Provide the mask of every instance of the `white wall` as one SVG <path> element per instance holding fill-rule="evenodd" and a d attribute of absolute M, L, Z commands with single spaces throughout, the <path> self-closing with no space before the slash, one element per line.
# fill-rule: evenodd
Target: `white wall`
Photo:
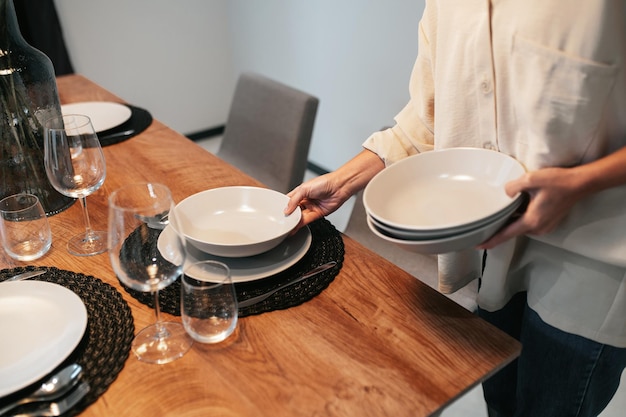
<path fill-rule="evenodd" d="M 228 0 L 54 0 L 75 71 L 88 77 L 132 104 L 146 108 L 158 119 L 181 133 L 190 133 L 225 123 L 235 80 L 229 36 Z"/>
<path fill-rule="evenodd" d="M 147 108 L 157 118 L 182 133 L 191 133 L 225 123 L 237 75 L 245 69 L 260 72 L 318 96 L 320 102 L 309 159 L 322 167 L 334 169 L 358 152 L 363 141 L 371 132 L 391 123 L 393 117 L 406 102 L 409 75 L 417 50 L 418 21 L 424 6 L 424 0 L 179 0 L 55 0 L 75 69 L 133 104 Z"/>
<path fill-rule="evenodd" d="M 309 159 L 325 168 L 334 169 L 358 152 L 363 141 L 372 132 L 392 123 L 392 118 L 406 102 L 409 76 L 417 50 L 418 21 L 423 9 L 423 1 L 397 0 L 388 1 L 376 0 L 266 0 L 259 2 L 240 0 L 230 3 L 234 67 L 238 69 L 251 69 L 279 79 L 318 96 L 320 102 Z"/>

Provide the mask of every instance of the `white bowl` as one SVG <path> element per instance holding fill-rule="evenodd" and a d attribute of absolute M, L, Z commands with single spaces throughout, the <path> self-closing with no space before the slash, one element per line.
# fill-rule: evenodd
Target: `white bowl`
<path fill-rule="evenodd" d="M 508 181 L 518 178 L 526 171 L 517 160 L 503 153 L 479 148 L 451 148 L 421 153 L 404 159 L 383 170 L 368 183 L 363 194 L 363 202 L 367 213 L 373 218 L 389 226 L 411 231 L 430 231 L 438 233 L 450 228 L 455 233 L 474 226 L 470 223 L 478 222 L 503 210 L 516 202 L 520 195 L 510 197 L 505 193 L 504 186 Z"/>
<path fill-rule="evenodd" d="M 440 254 L 459 251 L 472 248 L 485 241 L 492 236 L 501 228 L 506 224 L 511 216 L 504 216 L 492 222 L 472 230 L 446 237 L 420 240 L 413 240 L 399 239 L 391 236 L 383 230 L 376 227 L 372 222 L 371 217 L 367 216 L 367 223 L 373 233 L 377 236 L 409 251 L 425 254 Z"/>
<path fill-rule="evenodd" d="M 410 230 L 394 227 L 381 222 L 372 216 L 368 216 L 375 227 L 389 236 L 394 238 L 408 240 L 426 240 L 441 239 L 446 237 L 450 237 L 471 231 L 487 225 L 503 217 L 508 218 L 515 213 L 525 200 L 525 196 L 520 194 L 518 198 L 511 204 L 502 210 L 495 214 L 484 218 L 478 221 L 469 223 L 465 225 L 452 228 L 443 229 L 421 230 Z"/>
<path fill-rule="evenodd" d="M 298 207 L 290 216 L 284 215 L 283 211 L 289 199 L 286 195 L 270 189 L 242 186 L 216 188 L 201 192 L 188 197 L 179 203 L 174 210 L 174 220 L 172 226 L 180 229 L 188 242 L 199 250 L 214 255 L 226 257 L 245 257 L 257 255 L 272 249 L 282 242 L 298 224 L 301 218 L 301 212 Z"/>

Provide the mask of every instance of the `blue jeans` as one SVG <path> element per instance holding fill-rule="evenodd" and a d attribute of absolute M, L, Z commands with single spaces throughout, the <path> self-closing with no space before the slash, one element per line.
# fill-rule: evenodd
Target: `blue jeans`
<path fill-rule="evenodd" d="M 618 388 L 622 372 L 626 366 L 626 348 L 618 348 L 598 343 L 585 338 L 561 331 L 543 322 L 537 314 L 527 305 L 525 292 L 515 296 L 503 309 L 492 313 L 478 309 L 479 316 L 522 342 L 522 352 L 519 358 L 486 381 L 483 385 L 484 394 L 489 410 L 490 417 L 595 417 L 606 407 Z"/>

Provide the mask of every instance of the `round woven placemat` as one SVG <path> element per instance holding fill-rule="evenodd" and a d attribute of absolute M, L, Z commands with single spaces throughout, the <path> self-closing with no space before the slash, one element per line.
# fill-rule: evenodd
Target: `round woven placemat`
<path fill-rule="evenodd" d="M 239 317 L 243 317 L 291 307 L 301 304 L 313 298 L 319 294 L 332 282 L 339 272 L 343 264 L 344 252 L 344 244 L 340 233 L 327 219 L 321 219 L 309 224 L 312 237 L 311 247 L 303 258 L 286 270 L 270 277 L 249 282 L 239 283 L 235 285 L 238 300 L 242 301 L 264 293 L 278 287 L 286 281 L 296 278 L 316 267 L 330 261 L 337 261 L 336 265 L 329 269 L 277 292 L 262 302 L 243 308 L 239 308 Z M 174 315 L 180 315 L 180 282 L 178 278 L 174 283 L 159 292 L 159 299 L 161 310 Z M 128 293 L 143 304 L 153 307 L 153 296 L 148 293 L 144 293 L 124 287 Z M 159 232 L 155 231 L 155 240 Z"/>
<path fill-rule="evenodd" d="M 62 416 L 73 416 L 78 414 L 99 398 L 117 377 L 129 355 L 132 340 L 134 336 L 134 324 L 130 308 L 119 292 L 112 286 L 95 277 L 51 267 L 34 267 L 31 266 L 0 270 L 0 282 L 16 274 L 32 270 L 47 270 L 46 274 L 30 279 L 55 283 L 69 289 L 78 295 L 86 306 L 88 318 L 86 331 L 78 346 L 57 369 L 72 363 L 81 364 L 84 372 L 83 379 L 89 382 L 91 389 L 84 399 L 75 407 Z M 10 396 L 18 398 L 29 392 L 32 386 Z"/>
<path fill-rule="evenodd" d="M 137 135 L 149 127 L 153 120 L 152 116 L 147 110 L 127 104 L 131 111 L 131 116 L 129 120 L 120 125 L 98 133 L 98 136 L 101 146 L 109 146 L 129 139 Z"/>

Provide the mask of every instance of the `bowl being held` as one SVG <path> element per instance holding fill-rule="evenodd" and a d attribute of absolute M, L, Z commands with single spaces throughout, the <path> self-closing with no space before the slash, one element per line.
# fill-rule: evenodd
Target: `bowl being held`
<path fill-rule="evenodd" d="M 225 257 L 245 257 L 257 255 L 276 247 L 295 229 L 301 218 L 301 211 L 298 207 L 293 213 L 287 216 L 283 212 L 289 199 L 286 195 L 276 191 L 259 187 L 241 186 L 231 186 L 206 190 L 190 196 L 181 201 L 174 209 L 175 221 L 171 222 L 172 227 L 180 229 L 188 242 L 199 250 L 214 255 Z"/>
<path fill-rule="evenodd" d="M 379 173 L 368 183 L 363 194 L 363 201 L 367 214 L 381 223 L 394 228 L 418 232 L 431 232 L 435 234 L 456 233 L 473 228 L 487 218 L 508 208 L 519 200 L 519 195 L 510 197 L 506 194 L 504 187 L 506 183 L 521 176 L 525 171 L 523 165 L 512 157 L 500 152 L 478 148 L 451 148 L 421 153 L 404 159 L 390 166 Z"/>
<path fill-rule="evenodd" d="M 521 206 L 526 202 L 527 194 L 520 194 L 511 205 L 497 213 L 486 217 L 478 221 L 457 227 L 438 230 L 407 230 L 393 227 L 379 221 L 372 216 L 368 216 L 368 218 L 376 229 L 389 236 L 389 237 L 411 241 L 416 240 L 434 240 L 452 237 L 460 235 L 483 228 L 501 220 L 510 217 L 519 211 Z"/>
<path fill-rule="evenodd" d="M 459 251 L 472 248 L 485 241 L 492 236 L 514 218 L 509 214 L 500 217 L 491 222 L 474 229 L 449 236 L 418 240 L 411 240 L 403 239 L 393 236 L 373 223 L 372 218 L 368 216 L 366 220 L 370 229 L 375 235 L 400 247 L 412 252 L 424 254 L 440 254 Z"/>

